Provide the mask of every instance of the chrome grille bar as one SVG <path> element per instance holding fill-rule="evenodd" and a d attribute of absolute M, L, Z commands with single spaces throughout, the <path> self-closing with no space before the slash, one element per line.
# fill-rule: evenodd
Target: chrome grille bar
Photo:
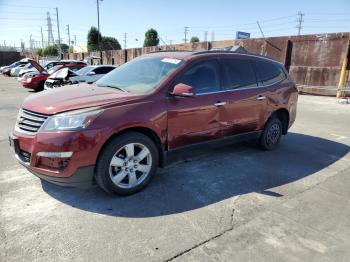
<path fill-rule="evenodd" d="M 49 116 L 50 115 L 46 115 L 30 111 L 23 109 L 22 108 L 19 112 L 18 120 L 17 121 L 16 126 L 19 131 L 31 134 L 35 134 L 40 128 L 45 121 Z"/>

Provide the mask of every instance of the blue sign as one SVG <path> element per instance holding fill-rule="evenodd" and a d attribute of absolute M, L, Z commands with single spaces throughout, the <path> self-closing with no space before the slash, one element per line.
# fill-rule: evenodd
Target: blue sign
<path fill-rule="evenodd" d="M 249 39 L 250 37 L 250 33 L 238 31 L 236 33 L 236 39 Z"/>

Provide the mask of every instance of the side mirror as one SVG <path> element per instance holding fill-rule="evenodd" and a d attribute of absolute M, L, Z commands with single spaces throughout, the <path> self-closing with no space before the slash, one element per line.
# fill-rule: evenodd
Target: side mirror
<path fill-rule="evenodd" d="M 184 97 L 193 97 L 195 96 L 195 92 L 192 86 L 191 86 L 184 84 L 180 83 L 176 85 L 175 84 L 173 91 L 172 90 L 171 95 L 175 96 Z"/>
<path fill-rule="evenodd" d="M 92 71 L 87 74 L 87 75 L 92 76 L 90 75 L 95 75 L 97 74 L 93 71 Z"/>

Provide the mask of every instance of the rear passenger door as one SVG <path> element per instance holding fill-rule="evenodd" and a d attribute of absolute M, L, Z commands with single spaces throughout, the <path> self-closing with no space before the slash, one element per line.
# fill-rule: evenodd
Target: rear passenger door
<path fill-rule="evenodd" d="M 227 136 L 255 131 L 261 129 L 264 116 L 264 111 L 266 107 L 266 101 L 264 92 L 258 85 L 258 80 L 250 57 L 238 56 L 232 56 L 229 58 L 223 58 L 221 62 L 223 78 L 223 86 L 226 90 L 226 102 L 225 111 L 221 114 L 222 122 L 221 120 L 223 135 Z"/>
<path fill-rule="evenodd" d="M 261 95 L 265 98 L 266 108 L 262 121 L 264 125 L 267 119 L 270 115 L 276 108 L 281 106 L 282 101 L 280 96 L 281 96 L 284 87 L 287 88 L 289 87 L 289 82 L 283 80 L 286 80 L 286 75 L 283 69 L 283 65 L 276 62 L 265 59 L 258 59 L 253 62 L 257 76 L 258 80 L 258 84 Z"/>

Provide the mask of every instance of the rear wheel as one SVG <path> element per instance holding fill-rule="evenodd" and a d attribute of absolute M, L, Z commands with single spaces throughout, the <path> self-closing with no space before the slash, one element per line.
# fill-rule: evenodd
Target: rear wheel
<path fill-rule="evenodd" d="M 157 148 L 152 140 L 143 134 L 135 132 L 129 132 L 112 139 L 103 150 L 97 162 L 96 175 L 96 180 L 98 184 L 104 191 L 121 195 L 129 195 L 137 192 L 144 188 L 151 180 L 156 171 L 158 164 L 158 153 Z"/>
<path fill-rule="evenodd" d="M 264 129 L 260 137 L 259 144 L 262 149 L 267 150 L 271 150 L 276 148 L 281 138 L 282 134 L 282 124 L 280 120 L 276 117 L 272 117 L 274 118 L 270 118 L 266 124 Z"/>

